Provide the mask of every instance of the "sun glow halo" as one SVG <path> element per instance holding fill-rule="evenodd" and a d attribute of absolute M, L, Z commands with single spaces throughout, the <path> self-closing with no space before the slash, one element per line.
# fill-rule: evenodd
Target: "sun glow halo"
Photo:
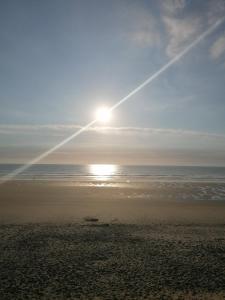
<path fill-rule="evenodd" d="M 111 119 L 111 112 L 109 108 L 105 107 L 101 107 L 97 109 L 96 114 L 96 118 L 99 122 L 104 123 L 106 123 L 110 121 Z"/>

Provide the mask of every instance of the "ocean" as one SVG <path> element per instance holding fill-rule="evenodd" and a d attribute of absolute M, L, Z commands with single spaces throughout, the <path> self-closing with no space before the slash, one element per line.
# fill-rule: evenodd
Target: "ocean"
<path fill-rule="evenodd" d="M 225 167 L 208 167 L 186 166 L 131 166 L 121 165 L 103 164 L 81 165 L 46 164 L 39 164 L 32 166 L 21 174 L 17 175 L 16 180 L 37 180 L 60 181 L 78 181 L 76 182 L 99 181 L 126 182 L 167 181 L 176 182 L 182 181 L 180 182 L 225 182 Z M 16 164 L 0 164 L 0 177 L 3 177 L 21 166 Z"/>

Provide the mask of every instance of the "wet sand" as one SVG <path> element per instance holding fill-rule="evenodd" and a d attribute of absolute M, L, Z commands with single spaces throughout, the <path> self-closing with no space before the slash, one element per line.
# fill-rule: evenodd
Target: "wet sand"
<path fill-rule="evenodd" d="M 144 299 L 225 299 L 225 201 L 213 198 L 219 191 L 223 191 L 223 185 L 200 183 L 164 184 L 152 183 L 147 186 L 126 186 L 122 187 L 96 186 L 79 187 L 71 183 L 13 182 L 0 187 L 0 222 L 0 299 Z M 195 199 L 197 194 L 200 200 Z"/>
<path fill-rule="evenodd" d="M 104 222 L 111 222 L 116 219 L 119 223 L 138 224 L 165 223 L 194 223 L 221 224 L 225 223 L 225 184 L 207 183 L 184 183 L 152 182 L 142 184 L 112 185 L 109 183 L 100 183 L 97 186 L 91 183 L 87 186 L 78 186 L 72 182 L 43 182 L 39 181 L 35 182 L 29 181 L 24 182 L 18 181 L 0 186 L 0 220 L 7 223 L 30 222 L 80 222 L 87 216 L 97 217 Z"/>

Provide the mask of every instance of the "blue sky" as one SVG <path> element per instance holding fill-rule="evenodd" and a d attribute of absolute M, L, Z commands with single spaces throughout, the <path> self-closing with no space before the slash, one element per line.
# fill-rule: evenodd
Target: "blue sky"
<path fill-rule="evenodd" d="M 204 31 L 225 14 L 225 4 L 223 0 L 207 0 L 202 1 L 180 0 L 150 1 L 68 0 L 18 1 L 0 1 L 0 152 L 1 162 L 20 162 L 56 144 L 92 119 L 95 110 L 100 104 L 113 105 L 182 50 Z M 101 162 L 122 162 L 126 163 L 126 153 L 132 153 L 135 163 L 149 163 L 160 162 L 160 156 L 154 162 L 154 151 L 161 153 L 162 163 L 197 164 L 222 164 L 225 160 L 222 154 L 225 149 L 225 24 L 223 24 L 181 60 L 152 83 L 114 111 L 112 122 L 103 130 L 99 124 L 75 140 L 55 156 L 55 161 L 83 162 L 88 156 L 88 161 L 99 161 L 99 156 L 103 157 L 108 150 L 112 155 L 112 160 L 107 156 L 107 161 L 101 158 Z M 170 159 L 172 151 L 182 156 L 182 160 Z M 87 152 L 86 158 L 82 158 L 83 150 Z M 143 151 L 147 154 L 143 161 Z"/>

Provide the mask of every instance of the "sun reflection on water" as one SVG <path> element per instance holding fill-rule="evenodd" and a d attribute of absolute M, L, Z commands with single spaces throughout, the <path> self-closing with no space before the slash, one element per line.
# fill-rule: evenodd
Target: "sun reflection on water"
<path fill-rule="evenodd" d="M 91 175 L 93 175 L 96 180 L 100 180 L 104 181 L 105 180 L 109 180 L 112 176 L 116 174 L 117 170 L 117 166 L 112 164 L 92 164 L 90 165 L 89 166 L 89 171 Z"/>

